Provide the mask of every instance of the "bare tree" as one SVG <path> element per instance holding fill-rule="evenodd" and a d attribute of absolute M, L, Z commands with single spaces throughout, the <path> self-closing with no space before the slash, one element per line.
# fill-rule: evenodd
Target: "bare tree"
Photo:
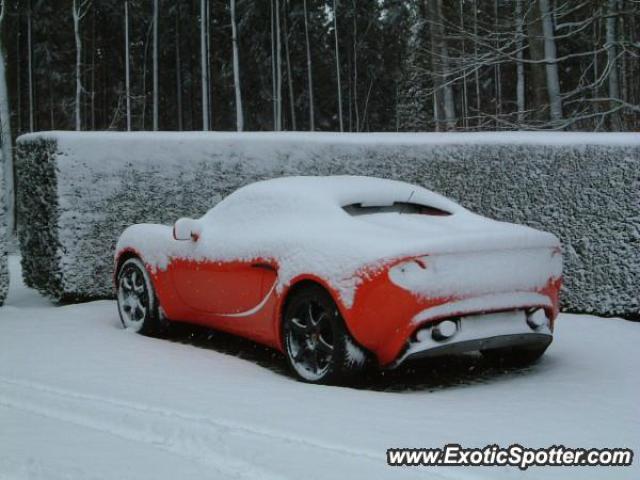
<path fill-rule="evenodd" d="M 480 127 L 482 120 L 480 115 L 481 109 L 481 93 L 480 76 L 479 45 L 477 41 L 473 41 L 474 49 L 474 77 L 476 100 L 476 108 L 477 126 Z M 474 38 L 478 38 L 478 0 L 473 0 L 473 34 Z"/>
<path fill-rule="evenodd" d="M 209 91 L 208 58 L 208 48 L 207 9 L 207 0 L 200 0 L 200 13 L 201 67 L 202 101 L 202 114 L 203 124 L 202 129 L 207 132 L 210 128 L 209 107 Z"/>
<path fill-rule="evenodd" d="M 159 0 L 153 0 L 153 77 L 153 130 L 156 131 L 159 129 L 159 60 L 158 45 L 159 41 L 158 34 L 159 8 Z"/>
<path fill-rule="evenodd" d="M 333 0 L 333 21 L 334 27 L 335 49 L 336 71 L 338 106 L 338 112 L 340 132 L 344 132 L 343 114 L 342 97 L 341 69 L 339 47 L 339 41 L 337 17 L 338 13 L 337 8 L 337 0 Z"/>
<path fill-rule="evenodd" d="M 2 164 L 4 171 L 4 179 L 5 193 L 4 191 L 5 210 L 7 218 L 7 225 L 9 236 L 13 233 L 15 227 L 14 188 L 12 144 L 9 101 L 9 97 L 6 76 L 6 55 L 4 45 L 2 41 L 7 15 L 7 9 L 6 0 L 0 0 L 0 140 L 2 151 Z"/>
<path fill-rule="evenodd" d="M 465 67 L 463 67 L 462 74 L 462 88 L 461 103 L 462 123 L 462 127 L 466 129 L 468 128 L 468 96 L 467 77 L 468 75 Z M 460 30 L 465 32 L 464 11 L 465 4 L 464 0 L 459 0 L 460 22 Z M 463 58 L 466 58 L 465 39 L 462 37 L 461 44 L 461 54 Z"/>
<path fill-rule="evenodd" d="M 275 131 L 281 131 L 283 127 L 282 108 L 282 49 L 280 21 L 280 4 L 279 0 L 275 0 L 274 6 L 275 18 L 274 20 L 275 24 L 275 30 L 276 76 L 276 126 Z"/>
<path fill-rule="evenodd" d="M 495 62 L 494 67 L 494 77 L 495 99 L 495 111 L 496 121 L 502 113 L 502 96 L 501 73 L 501 62 Z M 499 30 L 499 4 L 498 0 L 494 0 L 494 30 L 497 34 Z M 498 48 L 499 42 L 499 38 L 496 34 L 496 48 Z"/>
<path fill-rule="evenodd" d="M 91 7 L 92 0 L 73 0 L 72 11 L 75 38 L 76 52 L 76 86 L 75 109 L 75 125 L 76 131 L 81 131 L 82 127 L 81 108 L 81 104 L 83 88 L 82 81 L 82 46 L 81 23 Z"/>
<path fill-rule="evenodd" d="M 444 26 L 444 19 L 442 13 L 442 5 L 441 0 L 426 0 L 430 18 L 430 27 L 432 47 L 431 53 L 434 78 L 434 110 L 437 126 L 445 125 L 447 129 L 454 129 L 456 125 L 455 109 L 455 105 L 452 81 L 450 77 L 450 71 L 448 47 L 445 37 Z"/>
<path fill-rule="evenodd" d="M 131 131 L 131 103 L 130 80 L 130 58 L 129 21 L 129 1 L 125 0 L 124 6 L 125 38 L 125 84 L 126 106 L 126 117 L 127 131 Z"/>
<path fill-rule="evenodd" d="M 607 51 L 608 85 L 608 90 L 610 101 L 610 108 L 615 109 L 618 105 L 620 97 L 620 92 L 618 70 L 618 62 L 617 49 L 616 45 L 618 41 L 617 36 L 617 0 L 608 0 L 608 7 L 606 23 L 606 42 L 605 46 Z M 616 130 L 621 130 L 619 111 L 612 112 L 612 119 L 613 125 Z"/>
<path fill-rule="evenodd" d="M 271 44 L 271 62 L 272 84 L 272 104 L 273 126 L 273 130 L 276 131 L 278 122 L 277 117 L 277 104 L 278 102 L 277 93 L 276 54 L 275 24 L 274 0 L 270 0 L 270 22 Z"/>
<path fill-rule="evenodd" d="M 356 131 L 360 131 L 359 103 L 358 98 L 358 50 L 357 43 L 358 39 L 357 20 L 357 9 L 356 0 L 353 0 L 352 4 L 353 12 L 353 55 L 352 59 L 353 63 L 353 98 L 355 118 Z"/>
<path fill-rule="evenodd" d="M 235 103 L 236 107 L 236 125 L 237 131 L 244 131 L 244 124 L 241 89 L 240 78 L 239 53 L 238 50 L 237 25 L 236 16 L 236 0 L 230 0 L 231 25 L 232 29 L 233 66 L 234 78 Z"/>
<path fill-rule="evenodd" d="M 550 111 L 550 115 L 552 122 L 558 122 L 562 120 L 563 116 L 562 98 L 561 94 L 558 70 L 558 62 L 556 50 L 554 21 L 553 18 L 553 12 L 550 7 L 549 0 L 539 0 L 539 4 L 544 40 L 545 64 L 547 83 L 547 90 L 549 99 Z"/>
<path fill-rule="evenodd" d="M 309 23 L 307 4 L 307 0 L 303 0 L 304 15 L 305 37 L 306 50 L 307 68 L 308 92 L 310 132 L 315 130 L 315 118 L 314 103 L 313 84 L 312 63 L 310 46 Z"/>
<path fill-rule="evenodd" d="M 35 107 L 34 102 L 34 93 L 33 70 L 33 58 L 32 35 L 32 2 L 29 0 L 27 11 L 27 41 L 28 81 L 29 113 L 29 131 L 32 132 L 35 130 L 35 126 L 34 111 Z"/>
<path fill-rule="evenodd" d="M 176 96 L 178 120 L 178 130 L 183 131 L 183 105 L 182 96 L 183 96 L 182 89 L 182 71 L 181 52 L 180 48 L 181 42 L 181 33 L 180 29 L 181 13 L 180 2 L 176 2 L 175 23 L 175 50 L 176 72 Z"/>
<path fill-rule="evenodd" d="M 291 124 L 291 129 L 295 131 L 297 127 L 294 90 L 293 79 L 289 46 L 289 33 L 288 22 L 289 2 L 288 0 L 284 0 L 285 13 L 283 23 L 284 35 L 285 57 L 287 68 L 287 82 L 289 98 L 289 105 Z"/>
<path fill-rule="evenodd" d="M 21 67 L 22 69 L 21 54 L 22 50 L 21 39 L 22 39 L 21 22 L 18 20 L 16 31 L 15 53 L 16 63 L 16 85 L 17 123 L 16 130 L 19 134 L 22 130 L 22 88 L 21 86 L 22 74 Z"/>
<path fill-rule="evenodd" d="M 516 39 L 516 53 L 517 57 L 516 68 L 516 99 L 518 124 L 524 124 L 525 99 L 525 73 L 523 60 L 524 56 L 524 33 L 523 0 L 516 0 L 515 5 Z"/>
<path fill-rule="evenodd" d="M 546 82 L 545 59 L 543 35 L 540 15 L 535 12 L 540 11 L 536 8 L 532 8 L 528 13 L 527 17 L 528 48 L 531 61 L 530 70 L 530 89 L 533 95 L 531 102 L 534 114 L 540 121 L 547 120 L 542 117 L 547 114 L 548 97 L 546 91 Z M 537 7 L 534 2 L 534 7 Z"/>

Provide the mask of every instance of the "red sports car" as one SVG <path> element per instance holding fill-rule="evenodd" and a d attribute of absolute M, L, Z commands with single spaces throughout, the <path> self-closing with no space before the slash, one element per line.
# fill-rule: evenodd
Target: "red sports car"
<path fill-rule="evenodd" d="M 371 361 L 384 368 L 394 367 L 408 359 L 477 350 L 492 357 L 523 362 L 535 361 L 551 343 L 554 321 L 557 316 L 562 267 L 561 245 L 554 235 L 523 226 L 495 221 L 478 215 L 429 190 L 405 183 L 368 177 L 334 176 L 330 177 L 288 177 L 254 183 L 234 192 L 199 219 L 179 219 L 173 227 L 140 223 L 127 228 L 120 237 L 115 257 L 115 281 L 119 311 L 124 327 L 144 334 L 158 334 L 170 321 L 194 323 L 234 333 L 282 350 L 298 377 L 312 383 L 341 383 Z"/>

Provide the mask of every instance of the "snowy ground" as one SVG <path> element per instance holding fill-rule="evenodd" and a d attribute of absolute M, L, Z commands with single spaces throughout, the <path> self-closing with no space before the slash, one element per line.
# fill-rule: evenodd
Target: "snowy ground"
<path fill-rule="evenodd" d="M 628 447 L 640 451 L 640 323 L 565 314 L 559 319 L 555 342 L 538 366 L 507 371 L 490 368 L 477 356 L 465 356 L 407 367 L 388 375 L 370 374 L 355 388 L 317 387 L 296 382 L 286 372 L 282 358 L 268 350 L 226 335 L 180 328 L 166 340 L 147 338 L 122 331 L 113 301 L 55 307 L 20 283 L 18 257 L 11 257 L 12 286 L 6 307 L 0 308 L 0 479 L 76 479 L 347 478 L 427 478 L 431 479 L 502 478 L 640 478 L 640 460 L 636 458 L 633 467 L 599 468 L 536 467 L 523 472 L 513 468 L 440 468 L 424 469 L 387 467 L 385 452 L 388 447 L 439 447 L 451 442 L 469 446 L 522 444 L 533 448 L 558 444 L 574 447 Z"/>

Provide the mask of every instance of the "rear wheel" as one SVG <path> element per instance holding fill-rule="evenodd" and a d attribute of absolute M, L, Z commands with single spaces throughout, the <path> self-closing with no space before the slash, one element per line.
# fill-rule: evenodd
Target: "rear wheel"
<path fill-rule="evenodd" d="M 499 348 L 481 351 L 482 355 L 494 364 L 502 366 L 524 366 L 532 364 L 539 360 L 541 356 L 545 353 L 549 345 L 529 345 Z"/>
<path fill-rule="evenodd" d="M 290 367 L 299 378 L 309 383 L 328 384 L 342 383 L 364 368 L 366 361 L 366 352 L 352 339 L 334 302 L 328 293 L 319 286 L 311 286 L 299 292 L 286 304 L 283 321 L 283 335 L 285 351 Z"/>
<path fill-rule="evenodd" d="M 122 263 L 117 274 L 117 302 L 121 321 L 125 329 L 147 335 L 158 335 L 161 331 L 161 325 L 158 304 L 150 277 L 142 261 L 138 258 L 130 258 Z"/>

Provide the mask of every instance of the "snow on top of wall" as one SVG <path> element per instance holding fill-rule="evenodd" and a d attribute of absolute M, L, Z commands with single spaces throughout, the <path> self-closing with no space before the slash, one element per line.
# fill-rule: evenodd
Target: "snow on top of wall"
<path fill-rule="evenodd" d="M 42 138 L 57 140 L 63 149 L 67 141 L 73 142 L 73 148 L 82 148 L 84 144 L 90 148 L 98 140 L 119 141 L 152 141 L 156 142 L 169 141 L 173 144 L 178 140 L 193 144 L 192 148 L 197 148 L 197 142 L 224 141 L 234 143 L 248 141 L 259 141 L 264 144 L 276 144 L 281 141 L 324 145 L 328 142 L 337 145 L 358 145 L 369 146 L 392 145 L 463 145 L 467 144 L 488 145 L 520 144 L 525 145 L 640 145 L 640 133 L 632 132 L 551 132 L 547 131 L 533 132 L 508 131 L 504 132 L 440 132 L 406 133 L 387 132 L 375 133 L 302 132 L 176 132 L 172 131 L 158 132 L 92 132 L 47 131 L 26 134 L 18 138 L 19 142 Z"/>

